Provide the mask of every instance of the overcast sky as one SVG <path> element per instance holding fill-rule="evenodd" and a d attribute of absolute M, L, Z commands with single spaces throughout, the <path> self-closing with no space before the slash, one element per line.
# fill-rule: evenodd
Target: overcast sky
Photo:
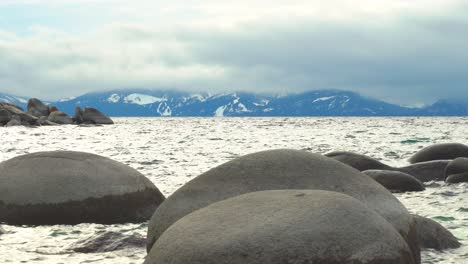
<path fill-rule="evenodd" d="M 234 1 L 206 0 L 136 1 L 116 0 L 0 0 L 0 92 L 50 99 L 79 95 L 91 91 L 125 88 L 171 89 L 214 92 L 241 91 L 276 93 L 289 93 L 320 89 L 335 89 L 350 90 L 388 101 L 408 105 L 429 103 L 439 98 L 468 97 L 468 0 L 282 0 L 238 0 Z"/>

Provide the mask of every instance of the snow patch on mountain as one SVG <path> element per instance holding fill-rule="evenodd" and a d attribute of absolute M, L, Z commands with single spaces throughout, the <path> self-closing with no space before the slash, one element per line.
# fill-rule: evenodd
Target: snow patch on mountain
<path fill-rule="evenodd" d="M 167 101 L 167 98 L 161 98 L 143 94 L 135 93 L 131 94 L 130 94 L 124 98 L 124 102 L 127 103 L 133 104 L 144 105 L 150 104 L 158 102 L 163 102 Z"/>
<path fill-rule="evenodd" d="M 332 99 L 337 97 L 335 96 L 329 96 L 327 97 L 321 97 L 316 99 L 311 102 L 313 103 L 323 101 L 327 101 Z"/>
<path fill-rule="evenodd" d="M 108 99 L 107 98 L 107 102 L 114 103 L 115 103 L 119 102 L 121 97 L 117 94 L 115 93 L 111 95 L 110 95 Z"/>

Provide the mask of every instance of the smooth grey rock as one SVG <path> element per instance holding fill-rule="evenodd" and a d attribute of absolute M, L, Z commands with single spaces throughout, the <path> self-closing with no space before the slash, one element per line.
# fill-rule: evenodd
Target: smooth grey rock
<path fill-rule="evenodd" d="M 44 116 L 40 117 L 36 122 L 36 125 L 43 126 L 48 126 L 59 125 L 56 123 L 52 122 L 48 120 L 48 117 Z"/>
<path fill-rule="evenodd" d="M 63 112 L 59 111 L 53 111 L 55 112 L 51 112 L 48 117 L 48 120 L 54 123 L 61 124 L 72 124 L 73 122 L 72 118 Z"/>
<path fill-rule="evenodd" d="M 83 122 L 92 122 L 96 124 L 114 124 L 114 122 L 107 116 L 98 110 L 94 108 L 89 107 L 85 107 L 83 112 L 82 114 L 82 118 Z"/>
<path fill-rule="evenodd" d="M 428 248 L 437 250 L 441 251 L 442 250 L 461 247 L 461 245 L 457 238 L 453 236 L 453 234 L 440 224 L 433 220 L 417 215 L 413 215 L 416 222 L 418 238 L 421 248 Z"/>
<path fill-rule="evenodd" d="M 446 168 L 445 173 L 446 177 L 445 181 L 448 183 L 453 183 L 468 182 L 468 158 L 457 158 L 449 163 Z"/>
<path fill-rule="evenodd" d="M 74 122 L 78 124 L 80 124 L 84 122 L 83 117 L 83 113 L 82 109 L 78 106 L 76 107 L 75 108 L 75 116 L 73 118 Z"/>
<path fill-rule="evenodd" d="M 28 100 L 27 109 L 28 109 L 28 113 L 34 116 L 38 117 L 47 116 L 45 117 L 49 116 L 49 107 L 43 103 L 43 102 L 36 98 L 32 98 Z"/>
<path fill-rule="evenodd" d="M 386 170 L 391 169 L 391 167 L 377 160 L 370 157 L 364 155 L 351 152 L 343 151 L 335 151 L 328 153 L 324 155 L 328 157 L 333 158 L 354 168 L 360 171 L 371 170 L 371 169 L 380 170 Z"/>
<path fill-rule="evenodd" d="M 460 157 L 468 157 L 468 146 L 463 144 L 457 143 L 442 143 L 438 144 L 434 144 L 426 147 L 420 150 L 412 156 L 409 160 L 410 163 L 415 163 L 436 160 L 449 160 L 454 159 Z"/>
<path fill-rule="evenodd" d="M 392 192 L 406 192 L 421 191 L 426 190 L 424 186 L 421 182 L 411 175 L 402 172 L 385 170 L 367 170 L 362 172 L 369 176 L 381 184 L 386 188 Z"/>
<path fill-rule="evenodd" d="M 11 120 L 12 114 L 8 111 L 4 109 L 0 109 L 0 125 L 4 125 L 8 123 Z"/>
<path fill-rule="evenodd" d="M 136 222 L 146 221 L 165 198 L 156 187 L 144 176 L 132 168 L 119 162 L 104 157 L 89 153 L 66 151 L 53 151 L 51 152 L 41 152 L 19 156 L 0 163 L 0 222 L 18 225 L 76 224 L 86 222 L 109 224 L 113 223 Z"/>
<path fill-rule="evenodd" d="M 274 190 L 249 193 L 215 203 L 194 212 L 182 218 L 163 233 L 146 258 L 145 264 L 184 264 L 191 263 L 216 264 L 220 263 L 239 264 L 255 264 L 260 263 L 277 264 L 292 263 L 363 264 L 403 264 L 418 263 L 413 258 L 410 248 L 397 231 L 381 216 L 356 199 L 340 193 L 316 190 Z"/>
<path fill-rule="evenodd" d="M 166 200 L 155 212 L 149 223 L 147 249 L 150 250 L 153 244 L 168 227 L 184 216 L 194 211 L 207 206 L 212 203 L 246 193 L 264 190 L 293 189 L 315 189 L 341 192 L 356 198 L 388 220 L 408 242 L 415 255 L 415 259 L 419 259 L 419 249 L 416 242 L 416 235 L 413 230 L 412 219 L 405 207 L 385 188 L 367 176 L 352 168 L 338 161 L 324 156 L 303 151 L 283 149 L 259 152 L 243 156 L 221 165 L 202 174 L 193 179 L 178 190 Z"/>
<path fill-rule="evenodd" d="M 21 126 L 22 124 L 22 122 L 20 121 L 18 116 L 13 116 L 11 120 L 4 126 L 8 127 L 17 126 Z"/>
<path fill-rule="evenodd" d="M 138 234 L 125 235 L 121 233 L 111 231 L 107 232 L 76 242 L 71 248 L 72 251 L 83 253 L 92 253 L 107 252 L 125 249 L 128 248 L 144 248 L 146 243 L 146 238 Z"/>
<path fill-rule="evenodd" d="M 450 160 L 436 160 L 430 161 L 425 162 L 415 163 L 405 167 L 397 168 L 393 169 L 409 174 L 413 176 L 417 179 L 422 182 L 435 181 L 444 181 L 445 177 L 445 167 L 449 164 Z"/>

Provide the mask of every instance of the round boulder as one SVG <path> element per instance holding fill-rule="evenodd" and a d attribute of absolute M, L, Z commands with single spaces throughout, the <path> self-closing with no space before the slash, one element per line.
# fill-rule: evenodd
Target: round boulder
<path fill-rule="evenodd" d="M 371 170 L 373 169 L 378 170 L 386 170 L 391 169 L 391 167 L 377 160 L 370 157 L 364 155 L 351 152 L 343 151 L 336 151 L 329 153 L 325 154 L 325 156 L 330 157 L 348 165 L 360 171 Z"/>
<path fill-rule="evenodd" d="M 128 235 L 117 232 L 109 231 L 79 241 L 72 245 L 70 249 L 76 252 L 85 253 L 92 253 L 107 252 L 125 249 L 130 248 L 144 248 L 146 243 L 146 238 L 136 233 Z"/>
<path fill-rule="evenodd" d="M 413 215 L 417 228 L 418 239 L 420 244 L 420 248 L 427 248 L 434 249 L 439 251 L 452 248 L 457 248 L 461 246 L 460 242 L 454 237 L 452 233 L 445 228 L 440 224 L 433 220 L 417 215 Z"/>
<path fill-rule="evenodd" d="M 445 181 L 448 183 L 453 183 L 468 182 L 468 158 L 457 158 L 449 163 L 446 168 L 445 173 L 446 177 Z"/>
<path fill-rule="evenodd" d="M 193 263 L 216 264 L 220 263 L 241 264 L 267 263 L 272 264 L 295 263 L 359 264 L 381 263 L 404 264 L 417 263 L 413 258 L 412 253 L 406 242 L 394 228 L 381 216 L 354 198 L 340 193 L 316 190 L 277 190 L 250 193 L 215 203 L 185 216 L 169 228 L 155 244 L 146 259 L 145 264 L 163 263 L 168 264 L 180 264 Z"/>
<path fill-rule="evenodd" d="M 45 117 L 49 116 L 49 107 L 43 103 L 43 102 L 38 99 L 34 98 L 32 98 L 28 100 L 27 108 L 29 113 L 34 116 L 38 117 L 47 116 Z"/>
<path fill-rule="evenodd" d="M 94 108 L 89 107 L 85 107 L 81 116 L 83 122 L 92 122 L 95 124 L 114 124 L 114 122 L 107 116 L 98 110 Z"/>
<path fill-rule="evenodd" d="M 86 222 L 107 224 L 146 221 L 165 198 L 156 187 L 145 177 L 133 168 L 113 160 L 93 154 L 80 152 L 64 151 L 53 151 L 51 152 L 41 152 L 19 156 L 0 163 L 0 222 L 16 225 L 35 225 L 76 224 Z"/>
<path fill-rule="evenodd" d="M 401 172 L 396 171 L 380 170 L 367 170 L 363 172 L 363 173 L 369 176 L 375 180 L 386 188 L 392 192 L 406 192 L 421 191 L 425 190 L 424 185 L 418 180 L 414 177 L 408 174 Z"/>
<path fill-rule="evenodd" d="M 435 160 L 433 161 L 421 162 L 409 165 L 404 167 L 398 168 L 393 169 L 401 172 L 409 174 L 413 176 L 417 179 L 422 182 L 435 181 L 444 181 L 445 177 L 445 170 L 447 165 L 449 164 L 450 160 Z"/>
<path fill-rule="evenodd" d="M 48 117 L 48 121 L 58 124 L 72 124 L 73 122 L 72 118 L 65 113 L 60 111 L 54 111 L 50 113 Z"/>
<path fill-rule="evenodd" d="M 415 233 L 413 231 L 413 220 L 404 206 L 385 188 L 370 178 L 351 167 L 328 157 L 303 151 L 295 150 L 282 149 L 259 152 L 243 156 L 216 167 L 196 177 L 179 189 L 164 202 L 155 212 L 149 224 L 147 249 L 150 250 L 153 244 L 167 228 L 184 216 L 194 211 L 207 206 L 215 202 L 250 192 L 266 190 L 295 189 L 313 189 L 333 191 L 344 193 L 358 199 L 388 220 L 408 242 L 412 248 L 416 258 L 419 254 Z"/>
<path fill-rule="evenodd" d="M 436 144 L 428 146 L 422 149 L 413 155 L 409 160 L 410 163 L 415 163 L 436 160 L 449 160 L 454 159 L 460 157 L 468 157 L 468 146 L 463 144 L 457 143 L 439 143 L 441 144 Z"/>

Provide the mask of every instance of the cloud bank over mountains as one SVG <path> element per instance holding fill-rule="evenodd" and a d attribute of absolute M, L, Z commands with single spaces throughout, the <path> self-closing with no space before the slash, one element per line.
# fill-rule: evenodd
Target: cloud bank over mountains
<path fill-rule="evenodd" d="M 389 101 L 404 104 L 429 103 L 439 98 L 456 97 L 468 97 L 468 30 L 468 4 L 464 1 L 453 0 L 411 1 L 396 0 L 328 1 L 233 1 L 229 3 L 211 0 L 197 1 L 142 1 L 134 2 L 115 0 L 23 1 L 0 1 L 0 91 L 22 95 L 53 99 L 79 95 L 87 92 L 120 88 L 146 88 L 217 92 L 241 91 L 275 93 L 291 93 L 317 89 L 335 89 L 350 90 Z"/>

